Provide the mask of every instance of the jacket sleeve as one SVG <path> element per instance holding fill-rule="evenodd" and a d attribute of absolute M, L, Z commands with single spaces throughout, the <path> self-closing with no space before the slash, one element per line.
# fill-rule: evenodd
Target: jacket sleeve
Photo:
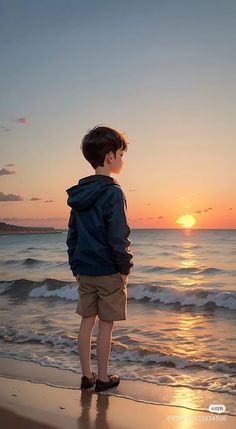
<path fill-rule="evenodd" d="M 129 247 L 131 242 L 128 238 L 130 233 L 130 229 L 127 222 L 127 215 L 126 217 L 127 205 L 126 201 L 121 195 L 118 200 L 110 203 L 110 208 L 108 214 L 106 218 L 107 230 L 107 236 L 108 244 L 111 250 L 112 259 L 118 270 L 120 273 L 127 275 L 130 273 L 130 269 L 133 265 L 132 259 L 133 255 L 130 251 Z"/>
<path fill-rule="evenodd" d="M 73 255 L 76 247 L 77 241 L 77 230 L 76 225 L 75 212 L 73 208 L 72 207 L 70 214 L 68 225 L 68 230 L 66 242 L 67 246 L 68 261 L 71 269 L 73 273 L 74 276 L 75 274 L 74 269 L 72 261 Z"/>

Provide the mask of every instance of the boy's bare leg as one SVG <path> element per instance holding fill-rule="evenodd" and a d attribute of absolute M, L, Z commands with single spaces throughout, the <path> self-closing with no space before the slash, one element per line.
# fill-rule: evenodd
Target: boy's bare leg
<path fill-rule="evenodd" d="M 96 320 L 96 316 L 91 316 L 93 317 L 82 317 L 82 319 L 78 335 L 78 348 L 81 366 L 82 372 L 83 375 L 89 378 L 93 377 L 93 375 L 91 371 L 90 359 L 91 355 L 91 334 Z"/>
<path fill-rule="evenodd" d="M 111 336 L 114 323 L 114 321 L 105 321 L 100 319 L 99 322 L 99 331 L 97 339 L 97 351 L 98 373 L 98 379 L 105 382 L 105 381 L 109 381 L 109 379 L 107 375 L 109 358 L 110 354 L 111 344 Z"/>

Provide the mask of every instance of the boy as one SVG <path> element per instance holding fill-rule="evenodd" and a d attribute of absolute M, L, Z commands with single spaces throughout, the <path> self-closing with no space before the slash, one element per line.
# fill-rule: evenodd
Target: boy
<path fill-rule="evenodd" d="M 70 267 L 79 284 L 79 298 L 76 311 L 82 318 L 78 336 L 78 348 L 82 371 L 81 388 L 88 389 L 94 386 L 97 392 L 106 390 L 119 384 L 120 380 L 119 375 L 107 375 L 111 344 L 111 338 L 114 321 L 127 319 L 127 293 L 128 275 L 133 264 L 132 260 L 133 256 L 129 248 L 131 242 L 128 238 L 130 231 L 127 221 L 126 212 L 127 208 L 126 197 L 119 184 L 110 174 L 120 172 L 123 164 L 122 158 L 128 144 L 124 136 L 118 131 L 112 128 L 104 126 L 96 126 L 84 136 L 81 147 L 83 155 L 95 170 L 95 174 L 80 179 L 78 183 L 65 191 L 68 195 L 67 204 L 71 207 L 66 244 Z M 91 369 L 90 364 L 91 342 L 91 334 L 98 314 L 99 320 L 99 330 L 97 340 L 97 351 L 98 377 Z"/>

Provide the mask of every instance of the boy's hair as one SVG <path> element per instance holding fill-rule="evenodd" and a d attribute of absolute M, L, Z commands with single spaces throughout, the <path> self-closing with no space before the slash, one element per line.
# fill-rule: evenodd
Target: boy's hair
<path fill-rule="evenodd" d="M 99 166 L 104 166 L 104 161 L 106 154 L 112 151 L 116 158 L 116 151 L 121 148 L 127 152 L 128 146 L 128 142 L 122 133 L 115 129 L 105 126 L 101 125 L 97 125 L 92 129 L 88 130 L 87 134 L 83 137 L 81 146 L 82 152 L 85 158 L 92 166 L 95 170 Z"/>

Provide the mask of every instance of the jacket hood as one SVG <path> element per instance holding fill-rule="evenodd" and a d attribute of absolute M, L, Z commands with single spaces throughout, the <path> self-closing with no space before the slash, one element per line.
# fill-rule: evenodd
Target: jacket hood
<path fill-rule="evenodd" d="M 109 176 L 103 175 L 94 175 L 89 176 L 85 177 L 79 180 L 78 184 L 71 187 L 66 190 L 68 196 L 67 203 L 71 208 L 75 208 L 78 210 L 83 210 L 87 209 L 94 204 L 99 197 L 111 186 L 117 185 L 120 186 L 118 182 L 113 178 Z"/>

